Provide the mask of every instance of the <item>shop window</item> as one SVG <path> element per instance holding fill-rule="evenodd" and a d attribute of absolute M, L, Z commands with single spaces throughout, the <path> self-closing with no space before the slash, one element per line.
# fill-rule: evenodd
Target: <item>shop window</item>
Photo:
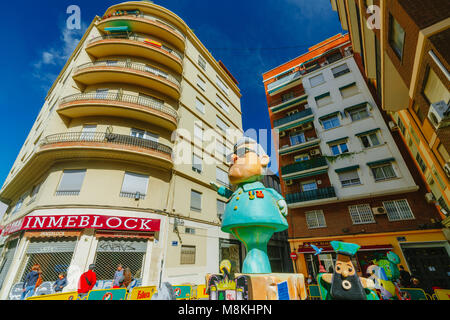
<path fill-rule="evenodd" d="M 147 192 L 148 188 L 149 176 L 130 172 L 125 172 L 124 178 L 120 194 L 121 197 L 124 197 L 140 199 L 145 199 Z"/>
<path fill-rule="evenodd" d="M 194 246 L 190 246 L 182 245 L 181 248 L 180 264 L 184 265 L 185 264 L 195 264 L 196 260 L 196 247 Z"/>
<path fill-rule="evenodd" d="M 324 215 L 322 210 L 313 210 L 315 211 L 310 211 L 305 213 L 306 220 L 307 226 L 309 229 L 322 228 L 326 227 L 326 223 Z"/>
<path fill-rule="evenodd" d="M 231 262 L 231 268 L 232 272 L 236 272 L 237 273 L 241 272 L 241 265 L 242 261 L 241 256 L 241 245 L 238 240 L 230 239 L 219 239 L 219 261 L 228 260 Z"/>
<path fill-rule="evenodd" d="M 64 170 L 62 176 L 61 180 L 58 187 L 55 196 L 74 196 L 79 195 L 84 178 L 86 174 L 86 169 L 79 170 Z"/>
<path fill-rule="evenodd" d="M 97 280 L 112 280 L 118 264 L 122 264 L 125 267 L 130 268 L 133 279 L 140 279 L 142 276 L 144 260 L 147 249 L 147 240 L 114 240 L 106 238 L 101 238 L 98 243 L 97 247 L 95 260 L 94 262 L 96 267 L 95 271 L 97 275 Z"/>
<path fill-rule="evenodd" d="M 364 204 L 360 205 L 357 205 L 349 206 L 349 211 L 353 224 L 355 224 L 375 223 L 375 222 L 372 210 L 370 205 L 368 204 Z"/>
<path fill-rule="evenodd" d="M 383 202 L 383 205 L 387 212 L 387 214 L 389 221 L 410 220 L 415 218 L 408 203 L 406 199 L 402 199 L 404 200 L 400 200 Z"/>
<path fill-rule="evenodd" d="M 397 55 L 400 60 L 402 60 L 405 38 L 405 32 L 404 30 L 391 14 L 389 14 L 389 42 L 396 55 Z"/>

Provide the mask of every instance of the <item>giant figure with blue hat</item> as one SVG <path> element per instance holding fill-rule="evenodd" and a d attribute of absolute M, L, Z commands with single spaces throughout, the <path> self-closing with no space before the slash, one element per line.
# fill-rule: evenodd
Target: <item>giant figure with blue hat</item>
<path fill-rule="evenodd" d="M 228 200 L 223 217 L 222 226 L 222 231 L 232 234 L 246 246 L 247 254 L 243 264 L 243 273 L 271 273 L 271 268 L 267 253 L 267 245 L 273 234 L 286 230 L 288 226 L 286 218 L 287 214 L 287 205 L 285 200 L 275 189 L 267 188 L 262 184 L 261 179 L 270 160 L 261 146 L 254 140 L 244 136 L 235 144 L 231 160 L 231 164 L 228 174 L 230 183 L 235 186 L 235 192 L 211 181 L 211 184 L 219 194 L 229 199 Z"/>
<path fill-rule="evenodd" d="M 318 275 L 318 283 L 322 299 L 325 300 L 379 300 L 377 294 L 371 289 L 374 288 L 374 282 L 370 279 L 359 277 L 356 272 L 355 266 L 353 265 L 352 258 L 356 253 L 360 246 L 356 244 L 337 241 L 330 241 L 332 246 L 337 255 L 334 273 L 323 273 Z"/>

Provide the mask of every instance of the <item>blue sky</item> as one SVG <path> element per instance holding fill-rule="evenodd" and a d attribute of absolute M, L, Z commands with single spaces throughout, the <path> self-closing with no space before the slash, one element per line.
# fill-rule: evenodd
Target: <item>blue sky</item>
<path fill-rule="evenodd" d="M 192 29 L 217 60 L 222 60 L 230 71 L 239 82 L 242 95 L 241 101 L 244 131 L 250 128 L 261 129 L 271 129 L 262 79 L 262 73 L 302 54 L 311 46 L 342 31 L 336 12 L 332 11 L 329 0 L 237 0 L 224 1 L 200 0 L 157 0 L 156 4 L 163 6 L 180 16 Z M 80 31 L 68 31 L 65 27 L 68 16 L 66 12 L 68 5 L 78 5 L 81 10 L 82 27 L 86 28 L 96 15 L 102 16 L 107 8 L 120 1 L 89 1 L 85 0 L 57 1 L 33 1 L 25 0 L 21 2 L 22 11 L 10 1 L 2 6 L 7 13 L 3 18 L 3 24 L 6 29 L 2 33 L 4 46 L 0 53 L 0 59 L 4 76 L 1 79 L 0 105 L 3 109 L 0 128 L 4 143 L 2 155 L 0 159 L 0 179 L 3 183 L 43 104 L 47 92 L 82 35 Z"/>

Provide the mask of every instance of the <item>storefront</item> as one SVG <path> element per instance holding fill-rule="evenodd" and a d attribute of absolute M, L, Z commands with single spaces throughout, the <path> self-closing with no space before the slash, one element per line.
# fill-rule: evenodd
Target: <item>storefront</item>
<path fill-rule="evenodd" d="M 225 239 L 219 238 L 219 262 L 226 259 L 230 261 L 232 266 L 232 271 L 236 272 L 240 274 L 243 261 L 242 256 L 243 252 L 241 244 L 239 240 L 233 239 Z"/>
<path fill-rule="evenodd" d="M 69 285 L 76 291 L 78 279 L 82 272 L 86 271 L 87 265 L 95 263 L 98 282 L 95 288 L 102 288 L 110 286 L 118 264 L 129 267 L 138 284 L 142 283 L 143 273 L 152 267 L 144 264 L 152 260 L 146 258 L 151 249 L 148 244 L 154 240 L 155 232 L 160 231 L 160 220 L 140 217 L 126 217 L 99 215 L 51 215 L 46 216 L 28 216 L 11 226 L 3 230 L 3 236 L 16 237 L 15 241 L 7 241 L 4 256 L 0 264 L 0 281 L 6 283 L 2 288 L 2 296 L 11 299 L 19 299 L 22 286 L 27 274 L 33 265 L 38 264 L 42 271 L 43 283 L 36 293 L 37 295 L 52 293 L 52 285 L 61 272 L 66 273 L 76 271 L 78 275 L 68 274 Z M 19 254 L 15 254 L 21 242 Z M 7 273 L 9 269 L 16 271 Z M 10 281 L 5 281 L 7 276 Z"/>

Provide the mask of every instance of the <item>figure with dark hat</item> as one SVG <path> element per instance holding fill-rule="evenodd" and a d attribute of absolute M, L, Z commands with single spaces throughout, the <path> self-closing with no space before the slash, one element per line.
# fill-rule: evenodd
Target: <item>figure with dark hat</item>
<path fill-rule="evenodd" d="M 318 281 L 322 300 L 379 300 L 378 296 L 372 289 L 374 285 L 373 281 L 370 279 L 359 277 L 356 272 L 355 266 L 353 265 L 352 258 L 360 247 L 359 245 L 351 243 L 346 243 L 338 241 L 332 241 L 331 244 L 337 256 L 334 273 L 319 274 Z"/>

